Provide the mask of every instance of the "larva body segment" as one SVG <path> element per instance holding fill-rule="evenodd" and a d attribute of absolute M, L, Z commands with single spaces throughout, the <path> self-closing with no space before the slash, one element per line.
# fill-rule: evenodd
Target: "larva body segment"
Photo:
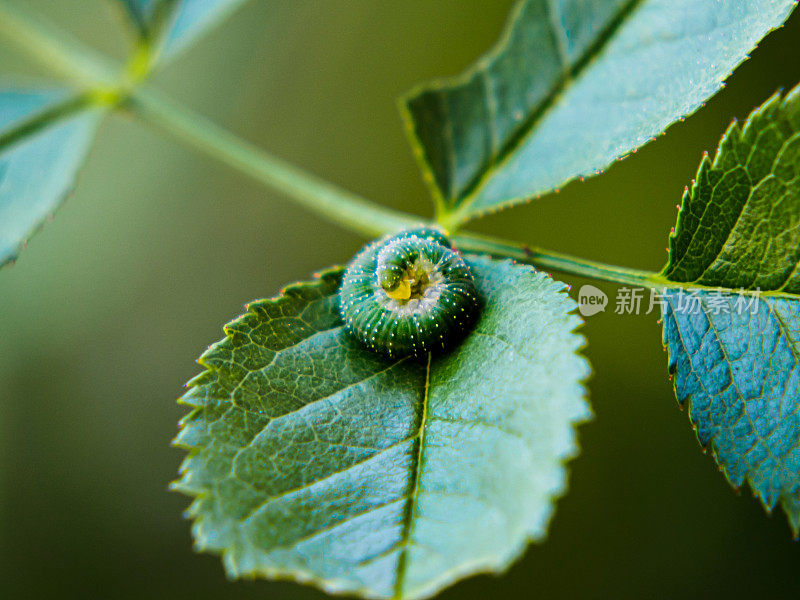
<path fill-rule="evenodd" d="M 429 352 L 440 353 L 449 350 L 471 329 L 480 311 L 480 299 L 469 267 L 442 232 L 432 228 L 417 228 L 393 235 L 368 245 L 353 259 L 345 272 L 339 299 L 340 314 L 351 334 L 370 349 L 392 358 L 409 356 L 422 357 Z"/>

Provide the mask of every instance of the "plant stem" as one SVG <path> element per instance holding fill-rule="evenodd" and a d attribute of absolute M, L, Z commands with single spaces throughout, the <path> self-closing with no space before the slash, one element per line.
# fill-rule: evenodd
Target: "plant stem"
<path fill-rule="evenodd" d="M 7 0 L 0 0 L 0 33 L 31 57 L 50 70 L 85 88 L 96 88 L 114 85 L 118 78 L 118 70 L 112 61 L 88 48 L 68 34 L 36 18 L 32 17 L 14 3 Z"/>
<path fill-rule="evenodd" d="M 601 263 L 543 249 L 474 234 L 465 233 L 454 236 L 453 241 L 462 251 L 484 253 L 497 257 L 510 258 L 545 269 L 557 271 L 587 278 L 625 285 L 655 288 L 686 285 L 669 282 L 655 272 L 635 270 Z"/>
<path fill-rule="evenodd" d="M 239 138 L 205 118 L 145 88 L 139 88 L 131 93 L 126 104 L 140 118 L 181 139 L 193 148 L 197 149 L 272 188 L 281 191 L 300 204 L 318 213 L 332 221 L 370 236 L 379 235 L 420 224 L 423 219 L 382 207 L 304 171 Z"/>
<path fill-rule="evenodd" d="M 476 234 L 465 232 L 451 237 L 452 241 L 462 251 L 486 254 L 498 258 L 509 258 L 544 269 L 596 280 L 611 282 L 619 285 L 649 288 L 663 291 L 669 289 L 681 289 L 691 292 L 725 293 L 766 298 L 797 300 L 797 294 L 781 291 L 753 289 L 748 290 L 707 285 L 693 281 L 673 281 L 656 272 L 631 269 L 602 263 L 573 256 L 558 252 Z"/>

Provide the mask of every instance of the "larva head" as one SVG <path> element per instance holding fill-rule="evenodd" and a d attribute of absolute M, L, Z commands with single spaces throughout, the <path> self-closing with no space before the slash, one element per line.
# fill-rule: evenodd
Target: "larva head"
<path fill-rule="evenodd" d="M 348 330 L 368 347 L 391 357 L 423 356 L 430 352 L 440 352 L 448 349 L 469 331 L 479 312 L 480 304 L 470 269 L 442 232 L 431 228 L 419 228 L 390 236 L 368 246 L 354 258 L 346 271 L 340 294 L 340 311 Z"/>
<path fill-rule="evenodd" d="M 431 282 L 431 277 L 434 267 L 430 258 L 441 252 L 441 245 L 424 238 L 413 236 L 395 238 L 385 244 L 380 250 L 377 256 L 377 282 L 389 298 L 399 301 L 410 301 L 416 299 L 420 299 Z"/>

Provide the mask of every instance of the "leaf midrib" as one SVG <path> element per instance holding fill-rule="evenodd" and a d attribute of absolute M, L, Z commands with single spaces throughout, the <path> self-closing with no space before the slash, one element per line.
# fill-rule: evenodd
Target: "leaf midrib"
<path fill-rule="evenodd" d="M 413 526 L 416 514 L 420 480 L 425 447 L 425 430 L 427 418 L 430 384 L 430 371 L 432 355 L 428 352 L 422 408 L 422 413 L 417 438 L 417 445 L 416 460 L 414 466 L 414 482 L 409 494 L 409 501 L 405 519 L 403 535 L 400 542 L 402 550 L 398 560 L 398 569 L 395 581 L 394 600 L 402 600 L 408 561 L 408 552 L 409 542 L 413 533 Z"/>

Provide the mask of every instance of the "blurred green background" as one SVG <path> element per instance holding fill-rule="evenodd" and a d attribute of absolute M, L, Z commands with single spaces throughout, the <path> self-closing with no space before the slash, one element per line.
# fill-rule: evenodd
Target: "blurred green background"
<path fill-rule="evenodd" d="M 174 404 L 183 383 L 199 371 L 193 361 L 249 299 L 274 295 L 283 285 L 333 263 L 345 263 L 364 242 L 128 118 L 117 115 L 104 124 L 76 191 L 13 266 L 0 272 L 0 594 L 8 598 L 323 598 L 318 591 L 286 582 L 227 582 L 218 558 L 192 552 L 188 523 L 180 517 L 189 500 L 166 490 L 183 456 L 169 445 L 184 410 Z M 595 374 L 589 386 L 596 419 L 580 431 L 583 454 L 571 464 L 571 491 L 560 503 L 547 542 L 533 547 L 504 577 L 478 576 L 448 589 L 441 598 L 797 597 L 800 590 L 800 550 L 779 510 L 769 518 L 747 490 L 736 495 L 699 445 L 671 390 L 656 316 L 617 316 L 611 311 L 589 318 L 584 330 Z M 320 175 L 381 203 L 429 215 L 430 205 L 401 126 L 395 99 L 419 80 L 461 71 L 496 40 L 511 2 L 328 0 L 252 1 L 153 79 L 156 86 L 252 141 Z M 777 89 L 800 82 L 800 12 L 784 28 L 768 37 L 707 107 L 601 177 L 570 185 L 562 192 L 473 225 L 479 230 L 626 266 L 657 269 L 665 262 L 667 237 L 683 187 L 691 181 L 703 150 L 712 150 L 733 116 L 741 118 Z M 31 0 L 27 3 L 105 52 L 123 58 L 127 42 L 121 14 L 111 1 Z M 1 72 L 26 80 L 47 75 L 4 46 L 0 51 Z M 598 285 L 613 296 L 614 286 Z"/>

